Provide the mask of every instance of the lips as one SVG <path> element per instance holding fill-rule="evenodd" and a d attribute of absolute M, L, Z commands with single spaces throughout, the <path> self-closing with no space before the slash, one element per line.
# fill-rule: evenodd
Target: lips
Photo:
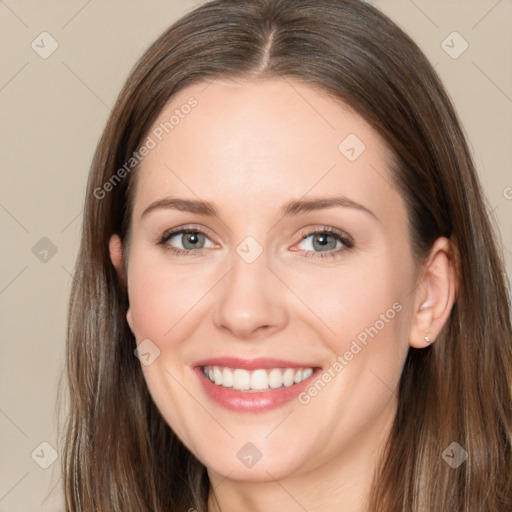
<path fill-rule="evenodd" d="M 227 409 L 242 412 L 261 412 L 273 409 L 281 406 L 297 397 L 310 383 L 314 374 L 321 369 L 308 363 L 301 363 L 283 360 L 264 358 L 253 359 L 225 358 L 216 358 L 198 362 L 195 366 L 196 373 L 207 396 L 218 404 Z"/>

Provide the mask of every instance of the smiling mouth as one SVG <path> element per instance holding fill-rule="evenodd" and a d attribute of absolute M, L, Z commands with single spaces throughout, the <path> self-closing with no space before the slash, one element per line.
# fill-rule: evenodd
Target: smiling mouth
<path fill-rule="evenodd" d="M 218 366 L 205 366 L 201 368 L 204 376 L 212 383 L 220 387 L 231 389 L 236 391 L 263 392 L 275 389 L 291 387 L 304 381 L 312 376 L 314 372 L 314 368 L 275 368 L 250 370 Z"/>

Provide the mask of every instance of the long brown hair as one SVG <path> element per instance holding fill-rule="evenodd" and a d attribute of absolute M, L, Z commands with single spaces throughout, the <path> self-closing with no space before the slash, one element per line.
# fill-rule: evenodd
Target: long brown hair
<path fill-rule="evenodd" d="M 146 388 L 139 361 L 134 357 L 135 340 L 126 323 L 127 293 L 109 258 L 108 240 L 116 232 L 124 241 L 129 230 L 136 167 L 126 167 L 162 108 L 174 94 L 191 84 L 215 78 L 292 78 L 318 87 L 352 107 L 375 128 L 393 152 L 393 177 L 408 206 L 411 246 L 420 262 L 438 236 L 449 237 L 455 245 L 454 260 L 458 274 L 458 296 L 450 317 L 435 343 L 422 350 L 410 348 L 401 380 L 397 415 L 381 463 L 376 470 L 369 511 L 504 512 L 512 510 L 512 384 L 512 338 L 505 272 L 476 172 L 459 121 L 436 73 L 414 42 L 378 10 L 360 0 L 213 0 L 186 15 L 166 31 L 139 60 L 121 92 L 97 148 L 89 176 L 81 242 L 70 300 L 67 354 L 70 409 L 63 466 L 67 509 L 71 511 L 207 511 L 209 483 L 204 466 L 188 451 L 161 417 Z M 455 470 L 442 459 L 442 452 L 454 441 L 467 451 L 468 459 Z"/>

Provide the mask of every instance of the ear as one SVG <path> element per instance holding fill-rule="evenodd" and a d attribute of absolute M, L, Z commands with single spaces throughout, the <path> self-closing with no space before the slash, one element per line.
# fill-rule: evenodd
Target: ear
<path fill-rule="evenodd" d="M 409 337 L 410 345 L 415 348 L 424 348 L 435 340 L 449 317 L 456 298 L 457 288 L 457 272 L 454 257 L 454 248 L 451 241 L 442 236 L 435 241 L 426 262 L 422 266 L 420 277 L 421 281 L 416 291 L 414 310 Z"/>
<path fill-rule="evenodd" d="M 110 236 L 109 245 L 109 249 L 110 257 L 111 261 L 117 272 L 120 279 L 124 281 L 125 275 L 124 267 L 123 250 L 122 243 L 120 238 L 118 234 L 114 234 Z"/>
<path fill-rule="evenodd" d="M 110 237 L 109 244 L 109 248 L 110 258 L 112 263 L 116 270 L 120 280 L 126 288 L 126 274 L 124 258 L 123 251 L 122 242 L 118 234 L 114 234 Z M 133 323 L 131 311 L 131 307 L 128 307 L 126 318 L 131 330 L 133 331 Z"/>

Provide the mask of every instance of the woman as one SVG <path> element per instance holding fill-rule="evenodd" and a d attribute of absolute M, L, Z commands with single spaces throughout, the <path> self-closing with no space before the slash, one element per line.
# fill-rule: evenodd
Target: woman
<path fill-rule="evenodd" d="M 163 511 L 300 510 L 505 512 L 512 509 L 511 400 L 512 339 L 505 274 L 468 147 L 455 113 L 436 74 L 415 44 L 381 12 L 358 0 L 214 0 L 183 17 L 148 49 L 128 78 L 99 143 L 89 178 L 81 248 L 71 297 L 68 338 L 68 370 L 71 404 L 64 469 L 68 510 Z"/>

